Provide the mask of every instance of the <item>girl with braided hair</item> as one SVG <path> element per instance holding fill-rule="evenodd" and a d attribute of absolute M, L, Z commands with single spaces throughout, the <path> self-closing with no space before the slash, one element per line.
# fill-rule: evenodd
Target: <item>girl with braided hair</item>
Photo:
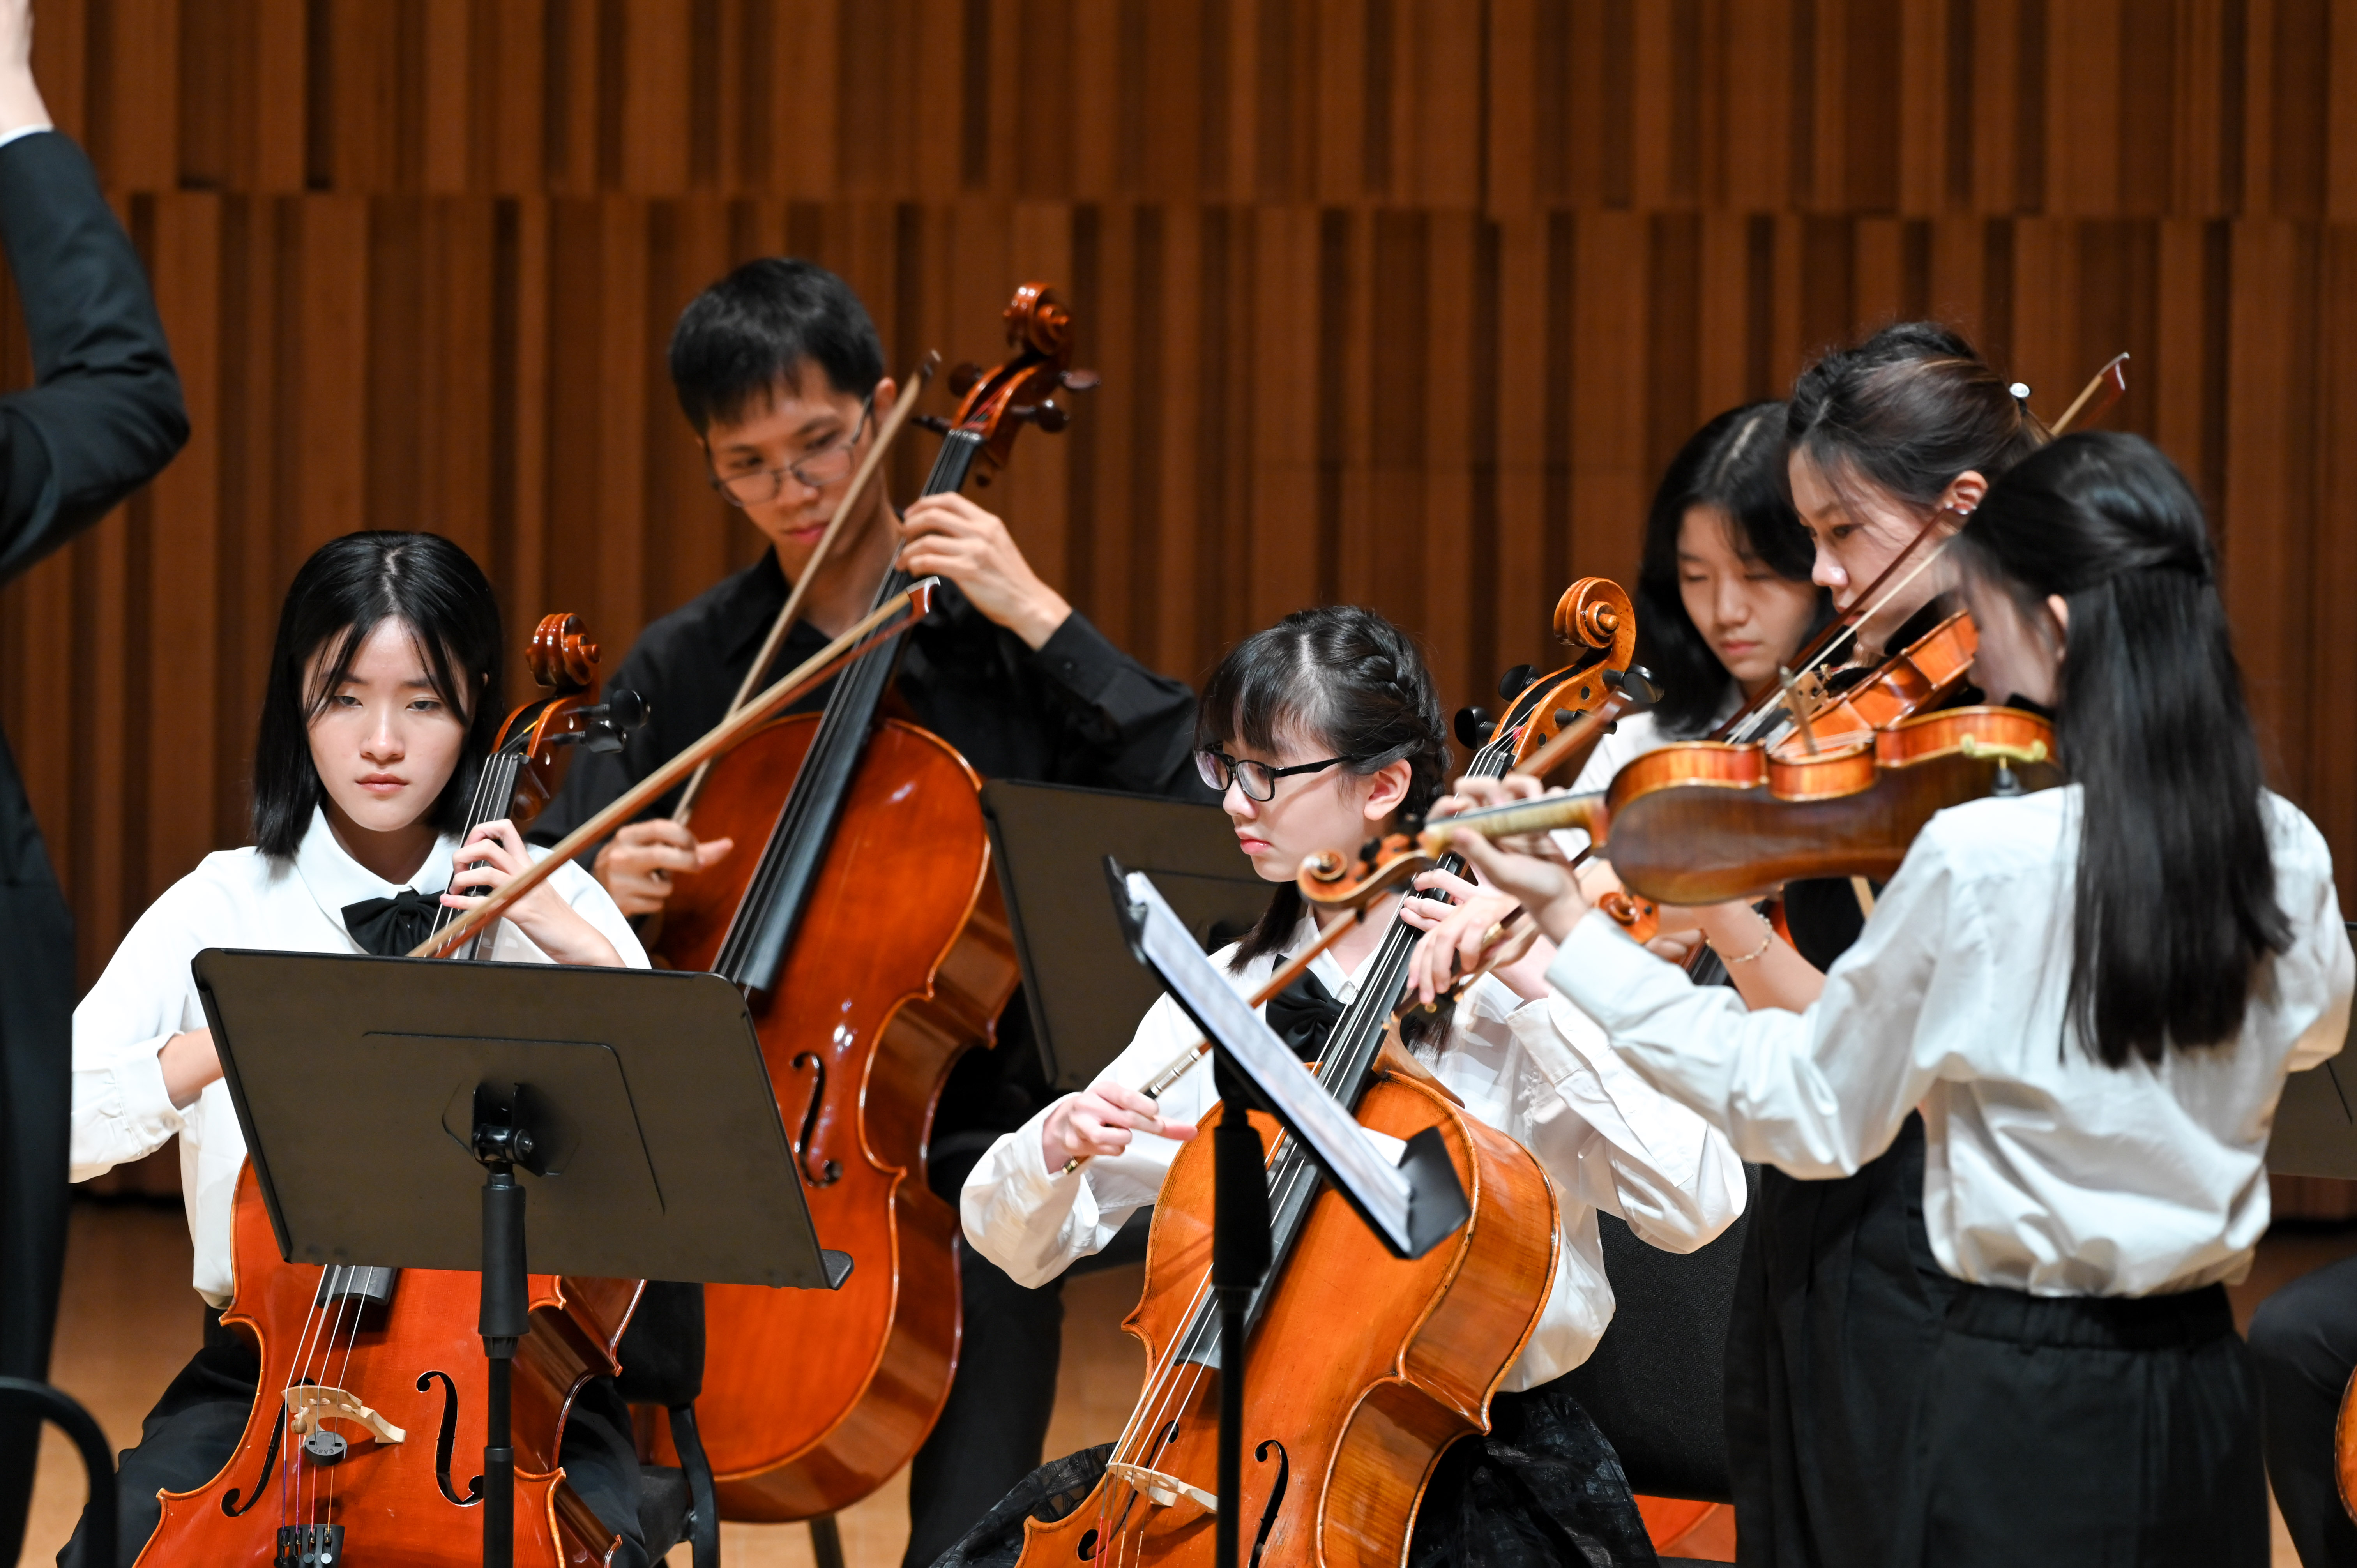
<path fill-rule="evenodd" d="M 2298 810 L 2266 789 L 2201 509 L 2180 472 L 2141 437 L 2100 434 L 2066 436 L 1999 478 L 1962 538 L 1963 587 L 1981 638 L 1974 675 L 1989 693 L 2052 712 L 2063 787 L 1972 801 L 1933 816 L 1809 1009 L 1746 1009 L 1723 990 L 1701 988 L 1598 919 L 1563 865 L 1458 834 L 1457 843 L 1561 945 L 1548 981 L 1601 1022 L 1629 1065 L 1804 1188 L 1852 1180 L 1918 1124 L 1923 1272 L 1941 1309 L 1927 1320 L 1892 1293 L 1856 1291 L 1835 1326 L 1853 1343 L 1915 1346 L 1885 1377 L 1889 1408 L 1827 1403 L 1828 1382 L 1794 1376 L 1785 1412 L 1824 1434 L 1860 1420 L 1910 1459 L 1882 1494 L 1839 1493 L 1804 1524 L 1870 1511 L 1883 1564 L 2110 1563 L 2261 1568 L 2270 1560 L 2258 1380 L 2223 1287 L 2245 1275 L 2270 1216 L 2265 1153 L 2285 1077 L 2341 1049 L 2357 974 L 2322 834 Z M 1744 1562 L 1831 1561 L 1822 1538 L 1757 1535 L 1738 1518 Z M 1467 779 L 1441 811 L 1529 791 L 1528 782 Z M 1824 1332 L 1810 1347 L 1835 1359 L 1856 1353 Z"/>
<path fill-rule="evenodd" d="M 1523 1142 L 1551 1174 L 1561 1197 L 1558 1266 L 1543 1317 L 1492 1401 L 1491 1434 L 1453 1445 L 1442 1457 L 1419 1511 L 1411 1564 L 1652 1563 L 1655 1559 L 1617 1458 L 1563 1380 L 1591 1352 L 1612 1316 L 1595 1213 L 1617 1213 L 1650 1243 L 1683 1253 L 1717 1237 L 1739 1213 L 1747 1193 L 1742 1169 L 1716 1133 L 1614 1062 L 1595 1026 L 1538 986 L 1536 1001 L 1486 978 L 1414 1048 L 1472 1114 Z M 1232 650 L 1207 683 L 1198 725 L 1198 763 L 1234 825 L 1240 849 L 1276 890 L 1263 918 L 1244 939 L 1214 957 L 1238 992 L 1252 993 L 1316 935 L 1292 879 L 1306 854 L 1361 842 L 1424 811 L 1440 791 L 1449 762 L 1437 693 L 1414 641 L 1376 613 L 1340 606 L 1297 612 Z M 1131 1214 L 1153 1203 L 1171 1159 L 1217 1099 L 1206 1059 L 1154 1101 L 1135 1090 L 1197 1039 L 1184 1014 L 1166 996 L 1146 1015 L 1130 1046 L 1085 1092 L 1065 1096 L 992 1147 L 968 1177 L 962 1197 L 967 1240 L 1019 1282 L 1036 1286 L 1104 1247 Z M 1307 1059 L 1314 1059 L 1391 922 L 1396 899 L 1377 908 L 1265 1010 L 1271 1026 Z M 1103 1453 L 1051 1465 L 992 1512 L 943 1563 L 1013 1563 L 1025 1514 L 1054 1495 L 1085 1494 Z"/>

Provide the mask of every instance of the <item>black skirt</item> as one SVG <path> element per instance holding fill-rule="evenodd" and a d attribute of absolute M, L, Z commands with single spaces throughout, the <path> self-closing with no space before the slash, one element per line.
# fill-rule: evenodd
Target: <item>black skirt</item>
<path fill-rule="evenodd" d="M 1921 1486 L 1895 1562 L 1945 1568 L 2048 1563 L 2102 1568 L 2266 1568 L 2270 1552 L 2256 1368 L 2235 1327 L 2223 1287 L 2146 1298 L 2037 1297 L 2009 1290 L 1958 1285 L 1925 1379 L 1917 1444 Z"/>
<path fill-rule="evenodd" d="M 1459 1441 L 1444 1453 L 1425 1491 L 1408 1555 L 1410 1568 L 1469 1565 L 1472 1568 L 1652 1568 L 1657 1560 L 1616 1454 L 1570 1392 L 1565 1379 L 1534 1391 L 1493 1396 L 1490 1434 Z M 938 1560 L 934 1568 L 1012 1568 L 1021 1555 L 1026 1518 L 1053 1523 L 1082 1505 L 1104 1472 L 1111 1444 L 1065 1456 L 1034 1471 Z"/>
<path fill-rule="evenodd" d="M 1924 1127 L 1911 1113 L 1889 1150 L 1847 1178 L 1803 1181 L 1764 1167 L 1738 1272 L 1726 1359 L 1727 1446 L 1738 1527 L 1738 1561 L 1748 1568 L 1889 1568 L 1917 1474 L 1910 1436 L 1948 1302 L 1961 1286 L 1941 1271 L 1931 1251 L 1922 1213 Z"/>

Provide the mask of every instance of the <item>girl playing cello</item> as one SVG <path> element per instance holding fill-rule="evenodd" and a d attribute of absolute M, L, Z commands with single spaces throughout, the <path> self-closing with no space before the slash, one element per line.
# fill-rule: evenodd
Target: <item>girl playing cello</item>
<path fill-rule="evenodd" d="M 1523 1142 L 1554 1177 L 1561 1201 L 1558 1265 L 1544 1316 L 1491 1405 L 1491 1434 L 1448 1449 L 1423 1498 L 1410 1562 L 1514 1564 L 1557 1561 L 1535 1542 L 1577 1543 L 1588 1561 L 1649 1563 L 1653 1556 L 1613 1453 L 1559 1380 L 1590 1353 L 1612 1313 L 1594 1213 L 1619 1212 L 1649 1242 L 1684 1252 L 1711 1240 L 1739 1213 L 1746 1191 L 1739 1165 L 1701 1123 L 1612 1064 L 1592 1027 L 1557 1002 L 1529 1002 L 1491 980 L 1472 988 L 1440 1036 L 1415 1048 L 1474 1115 Z M 1213 674 L 1203 699 L 1198 753 L 1207 783 L 1221 789 L 1242 850 L 1278 889 L 1260 924 L 1216 958 L 1240 991 L 1254 991 L 1316 934 L 1291 880 L 1303 856 L 1328 843 L 1355 843 L 1428 803 L 1447 761 L 1438 703 L 1421 657 L 1403 633 L 1370 611 L 1341 607 L 1300 611 L 1236 647 Z M 1210 1061 L 1199 1060 L 1156 1101 L 1135 1091 L 1196 1038 L 1176 1004 L 1166 997 L 1144 1019 L 1132 1044 L 1088 1091 L 1065 1096 L 990 1148 L 963 1187 L 966 1237 L 1021 1283 L 1037 1284 L 1104 1246 L 1132 1212 L 1154 1202 L 1178 1146 L 1215 1102 Z M 1266 1006 L 1272 1027 L 1313 1059 L 1389 924 L 1389 902 L 1316 961 L 1306 978 Z M 997 1562 L 988 1528 L 971 1533 L 949 1562 Z"/>
<path fill-rule="evenodd" d="M 2244 1274 L 2269 1216 L 2264 1151 L 2284 1078 L 2339 1048 L 2357 974 L 2321 835 L 2299 811 L 2265 789 L 2199 503 L 2175 467 L 2139 437 L 2089 434 L 2060 441 L 1996 482 L 1960 542 L 1985 689 L 2053 710 L 2066 788 L 1975 801 L 1934 816 L 1810 1009 L 1746 1011 L 1725 993 L 1699 989 L 1598 918 L 1564 867 L 1457 835 L 1458 846 L 1563 944 L 1548 979 L 1604 1025 L 1627 1062 L 1726 1130 L 1741 1152 L 1803 1177 L 1842 1176 L 1878 1156 L 1921 1103 L 1926 1123 L 1924 1224 L 1944 1289 L 1901 1443 L 1919 1458 L 1889 1504 L 1888 1563 L 2094 1563 L 2265 1564 L 2269 1552 L 2255 1380 L 2222 1288 Z M 1444 809 L 1530 789 L 1470 779 Z"/>
<path fill-rule="evenodd" d="M 324 545 L 298 571 L 282 610 L 266 684 L 253 775 L 253 846 L 211 854 L 145 912 L 74 1015 L 71 1176 L 80 1181 L 152 1153 L 177 1133 L 195 1259 L 194 1284 L 208 1305 L 205 1344 L 145 1418 L 140 1442 L 121 1459 L 121 1562 L 136 1558 L 160 1518 L 156 1492 L 199 1487 L 230 1459 L 254 1402 L 259 1367 L 254 1347 L 219 1322 L 231 1291 L 231 1208 L 245 1147 L 190 973 L 190 958 L 209 946 L 400 954 L 426 935 L 439 908 L 467 908 L 526 865 L 524 844 L 508 822 L 483 823 L 462 847 L 452 835 L 500 721 L 500 624 L 491 586 L 462 549 L 435 535 L 381 532 L 351 534 Z M 645 954 L 612 901 L 586 873 L 568 865 L 508 912 L 489 955 L 504 961 L 645 966 Z M 584 1387 L 566 1423 L 563 1457 L 573 1489 L 636 1552 L 638 1468 L 628 1412 L 609 1378 Z M 79 1535 L 59 1558 L 72 1568 L 109 1568 L 84 1563 Z"/>

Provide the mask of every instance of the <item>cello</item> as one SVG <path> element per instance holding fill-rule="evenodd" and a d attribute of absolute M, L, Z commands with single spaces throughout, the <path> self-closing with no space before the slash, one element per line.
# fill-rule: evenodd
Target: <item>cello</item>
<path fill-rule="evenodd" d="M 961 1337 L 955 1213 L 924 1181 L 929 1125 L 949 1069 L 967 1048 L 988 1040 L 1018 978 L 972 767 L 945 741 L 884 710 L 903 632 L 862 656 L 836 678 L 822 713 L 786 715 L 759 730 L 712 767 L 695 804 L 698 833 L 764 846 L 675 880 L 658 948 L 662 962 L 723 973 L 745 990 L 818 1231 L 859 1263 L 839 1290 L 815 1294 L 716 1283 L 705 1288 L 706 1376 L 697 1419 L 725 1518 L 769 1522 L 819 1518 L 858 1501 L 904 1465 L 926 1438 L 948 1395 Z M 1024 423 L 1059 431 L 1069 416 L 1056 394 L 1094 385 L 1093 375 L 1070 370 L 1072 317 L 1049 288 L 1027 283 L 1005 311 L 1012 357 L 986 374 L 952 373 L 964 393 L 923 490 L 930 496 L 988 479 L 1005 462 Z M 908 586 L 897 568 L 878 586 L 879 600 Z M 669 1434 L 658 1434 L 651 1451 L 669 1463 Z"/>
<path fill-rule="evenodd" d="M 162 1495 L 162 1519 L 137 1562 L 330 1568 L 356 1551 L 363 1563 L 421 1567 L 478 1561 L 486 1480 L 460 1466 L 486 1443 L 487 1365 L 478 1325 L 481 1283 L 476 1273 L 294 1263 L 283 1259 L 251 1162 L 239 1174 L 233 1206 L 233 1296 L 221 1321 L 256 1343 L 262 1370 L 254 1405 L 229 1463 L 201 1488 Z M 511 1389 L 515 1477 L 514 1561 L 554 1567 L 609 1562 L 619 1541 L 565 1482 L 557 1459 L 570 1402 L 589 1377 L 619 1371 L 615 1351 L 642 1287 L 640 1281 L 531 1275 L 529 1333 L 517 1347 Z M 537 682 L 552 691 L 511 714 L 475 784 L 460 839 L 480 823 L 507 816 L 522 826 L 546 802 L 556 748 L 569 743 L 618 747 L 644 708 L 625 691 L 593 707 L 597 651 L 574 615 L 550 615 L 537 625 L 529 660 Z M 444 907 L 437 931 L 458 914 Z"/>
<path fill-rule="evenodd" d="M 1473 1209 L 1467 1225 L 1422 1258 L 1403 1262 L 1384 1250 L 1297 1149 L 1280 1141 L 1265 1166 L 1271 1227 L 1267 1273 L 1251 1296 L 1243 1424 L 1246 1466 L 1241 1496 L 1220 1496 L 1219 1326 L 1209 1288 L 1216 1132 L 1233 1108 L 1218 1106 L 1175 1159 L 1154 1205 L 1143 1296 L 1124 1326 L 1145 1342 L 1149 1360 L 1145 1388 L 1094 1488 L 1060 1520 L 1027 1522 L 1022 1568 L 1063 1568 L 1080 1562 L 1212 1563 L 1220 1522 L 1230 1519 L 1254 1563 L 1396 1563 L 1405 1558 L 1424 1487 L 1445 1447 L 1487 1429 L 1489 1399 L 1536 1328 L 1547 1297 L 1559 1244 L 1557 1201 L 1545 1172 L 1520 1144 L 1471 1117 L 1400 1045 L 1394 1019 L 1419 932 L 1396 917 L 1321 1049 L 1318 1080 L 1367 1128 L 1404 1140 L 1437 1129 Z M 1469 771 L 1496 778 L 1577 725 L 1579 693 L 1598 706 L 1629 678 L 1634 619 L 1617 586 L 1589 579 L 1564 596 L 1557 629 L 1602 650 L 1523 689 L 1471 760 Z M 1275 1124 L 1256 1111 L 1248 1114 L 1265 1143 Z"/>

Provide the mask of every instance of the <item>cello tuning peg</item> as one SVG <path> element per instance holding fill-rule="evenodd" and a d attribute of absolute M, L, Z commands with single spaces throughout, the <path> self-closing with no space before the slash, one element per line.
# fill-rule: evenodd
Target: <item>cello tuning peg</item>
<path fill-rule="evenodd" d="M 948 435 L 952 427 L 948 420 L 937 415 L 920 413 L 911 416 L 911 422 L 937 434 L 944 435 Z"/>
<path fill-rule="evenodd" d="M 978 366 L 969 361 L 961 361 L 949 371 L 945 378 L 945 384 L 952 394 L 963 398 L 981 381 L 983 373 Z"/>
<path fill-rule="evenodd" d="M 1083 392 L 1097 390 L 1101 383 L 1101 377 L 1097 371 L 1082 369 L 1061 371 L 1059 379 L 1063 388 L 1075 392 Z"/>
<path fill-rule="evenodd" d="M 1453 723 L 1454 735 L 1460 744 L 1469 748 L 1478 748 L 1487 743 L 1495 731 L 1496 720 L 1488 711 L 1478 706 L 1469 706 L 1457 712 Z"/>
<path fill-rule="evenodd" d="M 1497 690 L 1501 700 L 1512 702 L 1530 684 L 1535 674 L 1534 665 L 1523 663 L 1512 667 L 1501 677 Z"/>
<path fill-rule="evenodd" d="M 1030 411 L 1028 417 L 1041 431 L 1051 434 L 1061 432 L 1069 423 L 1069 412 L 1051 398 L 1044 400 Z"/>

